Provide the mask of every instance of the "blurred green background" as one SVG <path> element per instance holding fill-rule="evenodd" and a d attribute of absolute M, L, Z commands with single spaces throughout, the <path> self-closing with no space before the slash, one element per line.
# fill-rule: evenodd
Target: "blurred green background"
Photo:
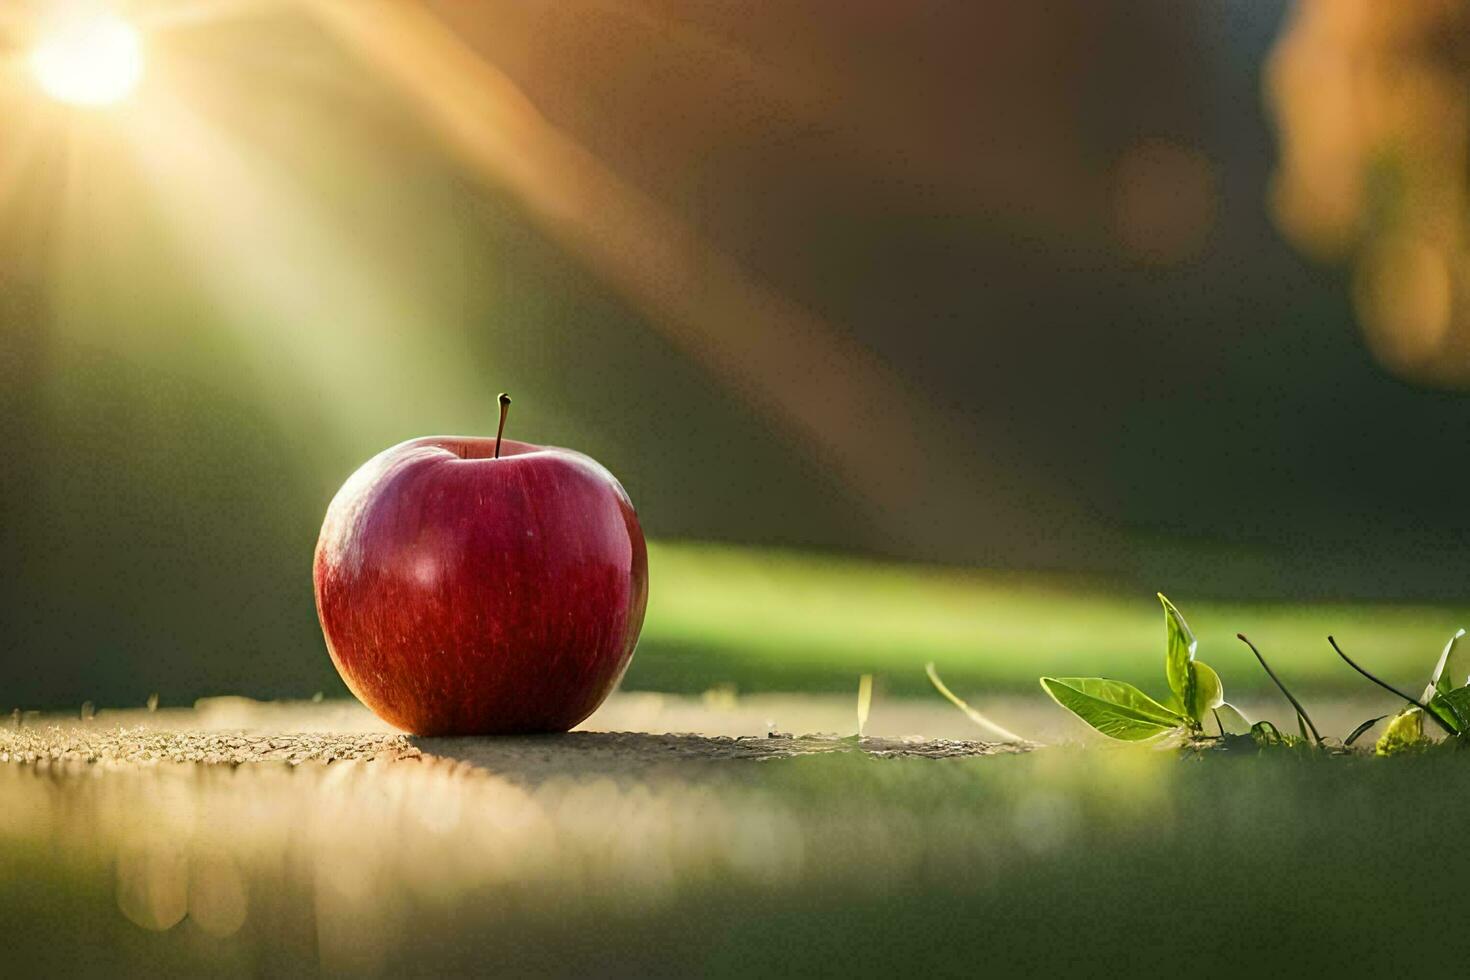
<path fill-rule="evenodd" d="M 1037 673 L 1150 671 L 1160 652 L 1158 588 L 1182 605 L 1217 662 L 1242 628 L 1313 683 L 1353 684 L 1321 640 L 1330 629 L 1406 679 L 1424 671 L 1465 611 L 1469 408 L 1462 314 L 1466 118 L 1462 21 L 1447 13 L 1337 15 L 1323 3 L 782 4 L 762 11 L 637 0 L 568 5 L 189 3 L 124 3 L 144 33 L 146 68 L 137 92 L 105 110 L 64 106 L 39 90 L 23 56 L 46 4 L 16 3 L 0 20 L 0 707 L 173 702 L 224 692 L 271 698 L 343 693 L 316 627 L 308 569 L 322 511 L 343 479 L 374 452 L 413 435 L 491 431 L 498 389 L 515 394 L 514 437 L 583 449 L 620 476 L 654 542 L 650 618 L 627 687 L 843 690 L 868 669 L 916 694 L 929 658 L 967 685 L 1030 689 Z"/>

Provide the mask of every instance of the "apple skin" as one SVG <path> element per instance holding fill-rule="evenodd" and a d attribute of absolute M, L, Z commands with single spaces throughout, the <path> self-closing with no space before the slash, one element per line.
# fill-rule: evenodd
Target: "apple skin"
<path fill-rule="evenodd" d="M 632 504 L 619 482 L 593 459 L 573 451 L 503 440 L 499 458 L 494 458 L 494 438 L 427 436 L 380 452 L 349 478 L 329 506 L 315 553 L 314 582 L 318 614 L 331 657 L 350 690 L 377 715 L 397 727 L 422 736 L 564 732 L 589 716 L 616 686 L 631 660 L 646 610 L 648 583 L 646 544 Z"/>

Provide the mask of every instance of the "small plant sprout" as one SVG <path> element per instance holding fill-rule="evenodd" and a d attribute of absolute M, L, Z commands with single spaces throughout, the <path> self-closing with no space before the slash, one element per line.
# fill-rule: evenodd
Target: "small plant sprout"
<path fill-rule="evenodd" d="M 938 692 L 961 711 L 978 726 L 988 731 L 1001 741 L 1023 745 L 1030 744 L 1028 740 L 1012 732 L 989 719 L 956 695 L 946 686 L 937 673 L 934 662 L 926 664 L 926 673 L 929 679 Z"/>
<path fill-rule="evenodd" d="M 1251 725 L 1237 709 L 1224 700 L 1222 683 L 1217 673 L 1196 657 L 1198 641 L 1179 610 L 1160 592 L 1166 627 L 1165 674 L 1171 693 L 1167 703 L 1160 703 L 1129 683 L 1102 678 L 1041 678 L 1041 686 L 1055 701 L 1104 735 L 1124 741 L 1144 741 L 1171 734 L 1197 737 L 1205 735 L 1206 720 L 1211 721 L 1218 735 L 1249 733 Z"/>
<path fill-rule="evenodd" d="M 1268 676 L 1290 703 L 1295 712 L 1301 737 L 1306 742 L 1313 746 L 1321 746 L 1322 737 L 1302 705 L 1284 684 L 1272 669 L 1258 649 L 1243 633 L 1238 633 L 1236 637 L 1250 649 Z M 1274 727 L 1267 722 L 1260 722 L 1250 730 L 1258 743 L 1264 745 L 1282 744 L 1286 741 Z M 1355 738 L 1362 733 L 1359 729 L 1350 738 Z"/>
<path fill-rule="evenodd" d="M 1344 740 L 1344 745 L 1350 747 L 1364 734 L 1379 722 L 1390 716 L 1386 714 L 1367 719 L 1358 725 Z"/>
<path fill-rule="evenodd" d="M 1461 628 L 1449 640 L 1443 650 L 1422 696 L 1417 699 L 1373 675 L 1349 657 L 1331 635 L 1327 639 L 1334 650 L 1349 666 L 1369 680 L 1406 702 L 1408 706 L 1393 717 L 1376 744 L 1375 751 L 1382 756 L 1424 749 L 1431 741 L 1424 735 L 1424 721 L 1426 717 L 1435 723 L 1456 744 L 1470 733 L 1470 680 L 1457 688 L 1453 683 L 1450 671 L 1451 660 L 1459 640 L 1466 634 Z M 1354 735 L 1361 735 L 1373 723 L 1365 723 Z"/>
<path fill-rule="evenodd" d="M 1451 637 L 1443 649 L 1429 682 L 1421 696 L 1424 701 L 1431 700 L 1435 694 L 1447 693 L 1451 688 L 1449 669 L 1450 662 L 1459 640 L 1466 635 L 1466 629 L 1460 628 Z"/>
<path fill-rule="evenodd" d="M 861 674 L 859 682 L 857 701 L 857 736 L 860 740 L 864 736 L 866 724 L 869 716 L 872 692 L 872 674 Z"/>

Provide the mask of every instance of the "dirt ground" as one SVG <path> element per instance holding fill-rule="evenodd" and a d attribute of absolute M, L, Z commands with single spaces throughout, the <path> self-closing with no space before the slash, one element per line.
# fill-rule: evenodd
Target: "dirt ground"
<path fill-rule="evenodd" d="M 450 760 L 464 762 L 490 773 L 534 780 L 570 775 L 622 776 L 669 764 L 760 761 L 834 752 L 858 752 L 880 758 L 962 758 L 1025 751 L 1031 746 L 993 744 L 971 740 L 865 737 L 771 733 L 764 736 L 712 736 L 684 733 L 598 732 L 579 731 L 562 735 L 473 738 L 419 738 L 398 734 L 205 732 L 71 725 L 47 725 L 0 732 L 0 762 L 68 767 L 87 763 L 111 767 L 168 763 L 238 766 L 258 763 L 326 764 L 369 760 L 383 762 Z"/>
<path fill-rule="evenodd" d="M 992 754 L 1019 748 L 984 742 L 985 732 L 940 699 L 880 699 L 874 706 L 860 743 L 853 740 L 857 725 L 854 699 L 836 696 L 768 695 L 744 697 L 716 689 L 698 698 L 646 693 L 617 693 L 589 720 L 568 736 L 422 739 L 396 732 L 354 701 L 262 702 L 233 697 L 206 698 L 188 708 L 106 710 L 73 715 L 16 715 L 0 727 L 0 762 L 51 762 L 121 765 L 165 762 L 228 765 L 265 762 L 322 763 L 373 759 L 387 761 L 439 758 L 469 763 L 487 772 L 537 780 L 574 773 L 619 776 L 662 764 L 776 759 L 816 753 L 859 751 L 880 757 L 946 758 Z M 1000 699 L 990 714 L 1039 744 L 1107 744 L 1046 699 Z M 1372 706 L 1329 701 L 1317 710 L 1324 732 L 1346 731 L 1371 712 Z M 1286 726 L 1281 705 L 1247 705 L 1256 717 L 1269 717 Z"/>
<path fill-rule="evenodd" d="M 788 698 L 764 699 L 751 707 L 728 695 L 698 699 L 643 695 L 617 695 L 587 724 L 567 735 L 475 738 L 420 738 L 393 731 L 354 702 L 263 703 L 240 698 L 210 698 L 189 709 L 103 711 L 82 716 L 16 716 L 0 732 L 0 762 L 119 766 L 170 763 L 225 765 L 283 762 L 293 764 L 374 760 L 385 762 L 447 759 L 468 764 L 490 773 L 539 780 L 567 774 L 621 776 L 665 764 L 777 759 L 818 753 L 858 751 L 880 757 L 950 758 L 1019 750 L 1017 746 L 988 744 L 975 738 L 935 738 L 916 735 L 793 734 L 776 729 L 773 712 L 856 727 L 854 708 L 848 703 L 845 719 L 838 699 Z M 926 707 L 900 712 L 902 722 L 942 720 L 944 729 L 975 733 L 972 725 L 954 726 L 950 711 Z M 670 729 L 676 723 L 689 727 L 688 732 Z"/>

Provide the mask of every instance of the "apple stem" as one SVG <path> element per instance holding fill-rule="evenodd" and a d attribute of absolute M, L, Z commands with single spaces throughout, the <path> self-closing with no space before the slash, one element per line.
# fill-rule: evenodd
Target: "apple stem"
<path fill-rule="evenodd" d="M 498 395 L 499 408 L 499 423 L 497 431 L 494 453 L 494 458 L 500 458 L 502 437 L 511 400 L 507 393 L 503 392 Z"/>

